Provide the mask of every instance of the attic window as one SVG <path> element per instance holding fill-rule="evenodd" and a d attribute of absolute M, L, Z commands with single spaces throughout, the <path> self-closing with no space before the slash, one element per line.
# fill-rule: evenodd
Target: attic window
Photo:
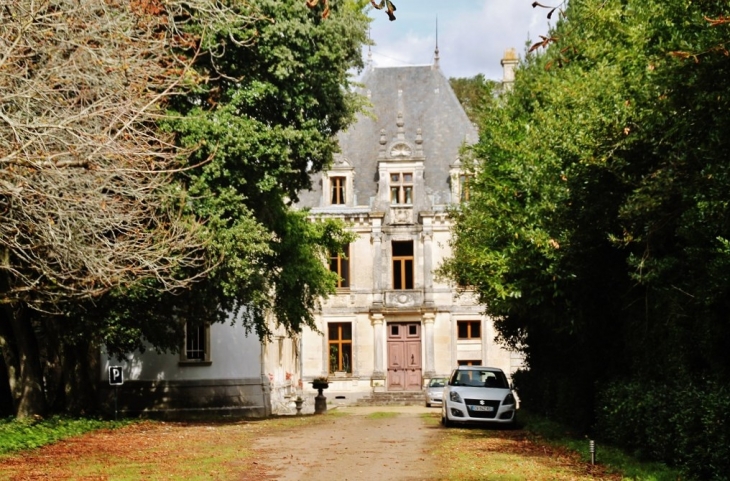
<path fill-rule="evenodd" d="M 466 174 L 461 174 L 459 178 L 460 190 L 460 202 L 468 202 L 470 199 L 470 186 L 471 176 Z"/>
<path fill-rule="evenodd" d="M 391 203 L 396 204 L 413 204 L 413 173 L 391 173 L 390 180 Z"/>
<path fill-rule="evenodd" d="M 345 187 L 346 177 L 330 177 L 331 199 L 331 204 L 336 205 L 341 205 L 346 203 L 345 191 Z"/>

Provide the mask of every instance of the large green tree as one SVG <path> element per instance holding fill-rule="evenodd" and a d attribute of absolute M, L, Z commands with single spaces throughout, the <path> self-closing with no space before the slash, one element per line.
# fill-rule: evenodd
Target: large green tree
<path fill-rule="evenodd" d="M 102 342 L 117 355 L 150 345 L 161 350 L 178 348 L 183 331 L 180 320 L 221 321 L 235 311 L 250 328 L 265 336 L 269 314 L 292 332 L 309 323 L 318 298 L 332 291 L 335 280 L 322 261 L 325 251 L 338 249 L 348 237 L 336 222 L 308 222 L 306 214 L 290 208 L 299 191 L 308 187 L 309 175 L 329 164 L 336 149 L 334 135 L 350 121 L 359 103 L 349 90 L 349 71 L 360 66 L 360 46 L 366 39 L 367 17 L 362 13 L 363 1 L 330 1 L 328 18 L 300 1 L 160 2 L 152 0 L 121 4 L 51 1 L 34 3 L 12 2 L 3 11 L 3 84 L 13 88 L 4 91 L 2 134 L 8 149 L 0 160 L 0 208 L 15 223 L 2 222 L 0 256 L 0 342 L 7 381 L 17 415 L 43 414 L 49 402 L 78 411 L 90 408 L 89 388 L 95 384 L 94 352 Z"/>
<path fill-rule="evenodd" d="M 449 83 L 470 120 L 475 123 L 478 123 L 480 115 L 494 99 L 499 85 L 496 81 L 486 79 L 485 74 L 478 74 L 473 77 L 450 78 Z"/>
<path fill-rule="evenodd" d="M 727 242 L 729 231 L 727 153 L 730 87 L 727 82 L 730 7 L 725 2 L 576 0 L 569 3 L 554 30 L 522 61 L 512 93 L 490 107 L 482 118 L 480 142 L 472 149 L 474 179 L 469 203 L 456 212 L 454 255 L 443 267 L 443 273 L 475 289 L 505 341 L 524 350 L 529 369 L 521 380 L 524 397 L 534 406 L 586 428 L 591 426 L 598 408 L 604 418 L 625 413 L 617 406 L 662 404 L 643 398 L 652 379 L 672 388 L 661 395 L 668 399 L 679 385 L 706 389 L 700 379 L 713 379 L 722 384 L 730 380 L 730 333 L 727 304 L 730 294 Z M 625 429 L 672 433 L 689 454 L 696 436 L 727 433 L 715 427 L 711 405 L 693 424 L 650 426 L 652 421 L 623 422 Z M 713 464 L 706 459 L 694 466 L 667 438 L 642 437 L 662 457 L 695 469 Z M 605 410 L 604 395 L 618 385 L 641 386 L 630 393 L 635 398 L 612 397 L 613 408 Z M 726 406 L 727 397 L 716 405 Z"/>
<path fill-rule="evenodd" d="M 312 312 L 319 297 L 333 291 L 333 276 L 321 260 L 328 250 L 338 250 L 347 237 L 333 222 L 309 223 L 303 213 L 291 209 L 300 190 L 310 188 L 310 175 L 329 165 L 337 148 L 335 134 L 348 125 L 361 102 L 351 89 L 351 69 L 362 67 L 361 47 L 366 40 L 367 18 L 363 11 L 364 2 L 348 1 L 330 2 L 327 19 L 299 1 L 260 0 L 254 3 L 260 19 L 250 24 L 247 29 L 233 33 L 238 40 L 255 39 L 246 44 L 229 41 L 231 33 L 226 26 L 206 34 L 204 45 L 226 45 L 215 55 L 200 59 L 195 68 L 207 79 L 200 89 L 173 106 L 181 118 L 171 124 L 185 147 L 197 147 L 190 163 L 203 165 L 185 173 L 185 180 L 193 198 L 192 211 L 206 222 L 213 235 L 212 251 L 221 257 L 195 302 L 223 316 L 236 309 L 261 336 L 267 334 L 266 313 L 272 311 L 277 321 L 293 332 L 313 323 Z"/>

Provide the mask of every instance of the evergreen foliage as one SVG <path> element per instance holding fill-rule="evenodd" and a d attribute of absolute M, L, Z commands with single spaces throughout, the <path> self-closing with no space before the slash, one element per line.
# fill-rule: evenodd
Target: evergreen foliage
<path fill-rule="evenodd" d="M 449 78 L 450 85 L 470 120 L 475 123 L 478 123 L 480 114 L 485 110 L 487 106 L 494 98 L 498 85 L 496 81 L 486 79 L 483 74 L 477 74 L 476 76 L 467 78 Z"/>
<path fill-rule="evenodd" d="M 599 434 L 620 442 L 638 439 L 621 430 L 649 432 L 651 418 L 623 417 L 625 411 L 606 409 L 622 398 L 621 405 L 654 406 L 657 396 L 671 395 L 673 406 L 694 419 L 712 419 L 704 428 L 675 431 L 686 454 L 678 458 L 665 437 L 642 437 L 642 442 L 653 442 L 651 455 L 682 466 L 705 479 L 722 479 L 724 466 L 713 461 L 698 471 L 703 449 L 730 433 L 726 420 L 708 413 L 724 412 L 728 393 L 715 388 L 730 381 L 729 260 L 730 180 L 727 155 L 730 90 L 728 51 L 730 6 L 724 2 L 580 0 L 570 2 L 543 49 L 528 53 L 517 73 L 513 91 L 488 107 L 480 122 L 480 141 L 470 150 L 475 177 L 469 202 L 456 213 L 453 257 L 445 263 L 441 271 L 464 286 L 472 286 L 496 322 L 501 340 L 524 351 L 529 369 L 516 378 L 524 402 L 534 410 L 557 416 L 585 430 L 595 428 L 596 412 L 600 413 Z M 705 402 L 693 404 L 689 391 L 703 393 Z M 726 456 L 728 445 L 715 445 Z"/>
<path fill-rule="evenodd" d="M 330 11 L 326 19 L 300 1 L 261 0 L 237 6 L 240 16 L 249 20 L 239 25 L 208 22 L 206 11 L 192 11 L 188 29 L 199 37 L 199 43 L 185 54 L 195 59 L 195 80 L 187 94 L 172 102 L 163 127 L 177 135 L 182 146 L 192 150 L 188 168 L 178 177 L 188 194 L 189 215 L 204 222 L 208 243 L 207 257 L 215 264 L 191 289 L 181 293 L 164 293 L 153 284 L 120 291 L 99 302 L 83 316 L 96 320 L 108 352 L 121 356 L 150 344 L 158 351 L 176 351 L 181 344 L 183 325 L 172 318 L 206 322 L 240 322 L 263 338 L 269 335 L 271 318 L 294 334 L 306 326 L 314 327 L 312 313 L 321 297 L 334 293 L 335 277 L 323 261 L 327 252 L 337 252 L 351 239 L 339 221 L 308 222 L 306 213 L 291 209 L 299 191 L 310 188 L 310 174 L 328 166 L 337 148 L 335 134 L 348 126 L 362 102 L 350 89 L 350 69 L 362 67 L 360 46 L 366 41 L 367 18 L 363 11 L 364 1 L 329 2 Z M 212 53 L 199 56 L 199 48 Z"/>

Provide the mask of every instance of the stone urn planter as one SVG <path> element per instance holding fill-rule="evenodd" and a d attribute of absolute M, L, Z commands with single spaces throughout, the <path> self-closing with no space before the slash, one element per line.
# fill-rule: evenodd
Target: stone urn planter
<path fill-rule="evenodd" d="M 295 402 L 296 409 L 296 413 L 297 415 L 301 415 L 302 413 L 302 408 L 304 400 L 303 398 L 299 397 L 297 397 L 294 402 Z"/>
<path fill-rule="evenodd" d="M 319 378 L 312 381 L 312 387 L 318 391 L 318 393 L 315 397 L 315 407 L 314 414 L 324 414 L 327 410 L 326 398 L 323 394 L 323 390 L 328 388 L 329 384 L 328 380 Z"/>

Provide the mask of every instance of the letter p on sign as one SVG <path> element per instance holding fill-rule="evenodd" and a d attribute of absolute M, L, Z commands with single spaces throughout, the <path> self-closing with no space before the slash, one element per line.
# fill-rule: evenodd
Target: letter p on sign
<path fill-rule="evenodd" d="M 123 372 L 121 366 L 109 366 L 109 385 L 123 385 Z"/>

